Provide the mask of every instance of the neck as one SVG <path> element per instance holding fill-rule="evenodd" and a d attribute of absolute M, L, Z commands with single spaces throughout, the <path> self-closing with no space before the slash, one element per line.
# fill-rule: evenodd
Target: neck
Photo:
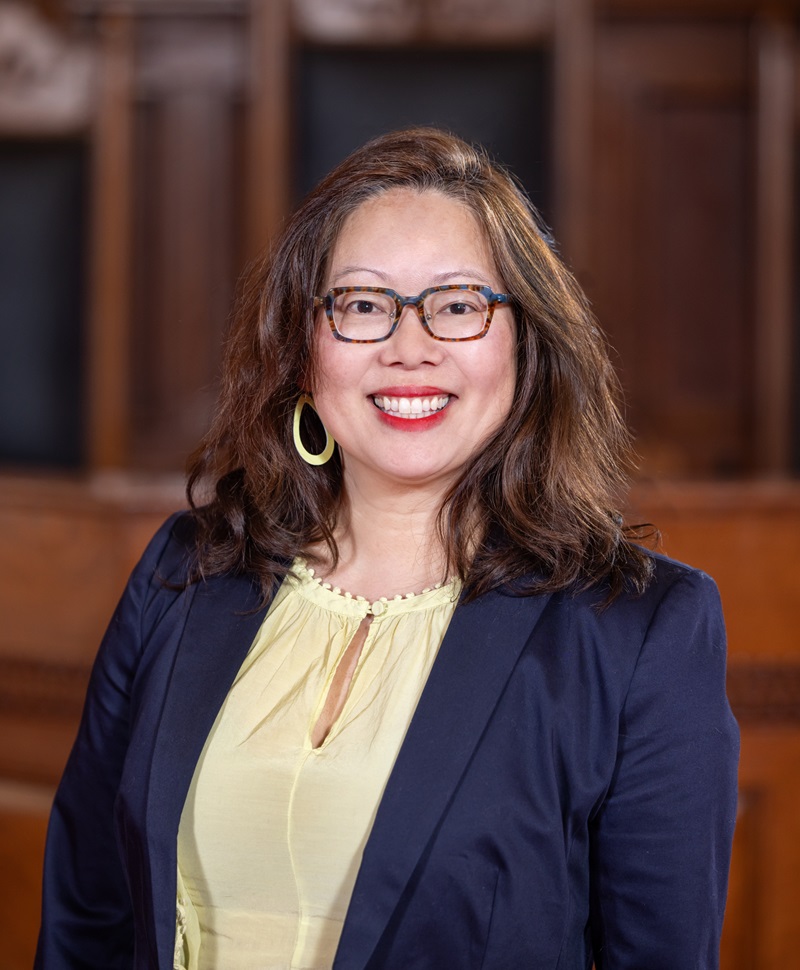
<path fill-rule="evenodd" d="M 341 559 L 334 570 L 324 563 L 320 571 L 327 581 L 368 599 L 418 592 L 446 579 L 443 549 L 437 535 L 436 521 L 442 498 L 440 490 L 428 491 L 418 488 L 394 489 L 391 495 L 359 488 L 356 483 L 348 482 L 335 534 Z"/>

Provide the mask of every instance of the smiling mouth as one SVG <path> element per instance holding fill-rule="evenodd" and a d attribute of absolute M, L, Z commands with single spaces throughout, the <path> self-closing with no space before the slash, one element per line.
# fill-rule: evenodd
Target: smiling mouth
<path fill-rule="evenodd" d="M 413 420 L 427 417 L 444 409 L 450 401 L 450 395 L 441 395 L 418 397 L 394 397 L 374 395 L 373 400 L 376 407 L 383 412 L 394 417 Z"/>

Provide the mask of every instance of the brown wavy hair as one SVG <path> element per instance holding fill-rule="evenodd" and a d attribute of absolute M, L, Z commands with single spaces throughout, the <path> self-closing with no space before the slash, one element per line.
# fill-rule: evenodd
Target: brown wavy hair
<path fill-rule="evenodd" d="M 513 405 L 505 422 L 471 459 L 443 500 L 437 523 L 449 574 L 460 575 L 469 599 L 508 582 L 520 594 L 606 584 L 609 600 L 624 588 L 643 589 L 651 575 L 651 558 L 638 544 L 639 532 L 625 528 L 616 506 L 626 491 L 629 439 L 617 405 L 618 385 L 604 342 L 580 286 L 554 252 L 537 213 L 515 180 L 484 151 L 438 129 L 416 128 L 379 136 L 353 153 L 320 183 L 298 208 L 271 249 L 250 268 L 243 281 L 226 348 L 220 397 L 211 428 L 189 461 L 187 494 L 198 526 L 195 579 L 232 570 L 255 573 L 266 597 L 285 573 L 294 556 L 314 543 L 325 542 L 334 563 L 339 559 L 333 534 L 342 499 L 342 466 L 338 454 L 323 467 L 310 467 L 298 456 L 292 441 L 292 415 L 301 389 L 316 386 L 313 296 L 321 294 L 329 258 L 345 219 L 366 200 L 397 187 L 444 193 L 468 206 L 483 229 L 498 270 L 513 301 L 517 332 L 517 377 Z M 315 450 L 322 450 L 324 431 L 312 414 L 302 432 Z"/>

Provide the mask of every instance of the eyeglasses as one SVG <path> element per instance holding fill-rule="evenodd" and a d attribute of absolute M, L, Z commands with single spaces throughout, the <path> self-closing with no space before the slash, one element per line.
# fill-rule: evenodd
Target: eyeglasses
<path fill-rule="evenodd" d="M 334 287 L 323 297 L 314 297 L 314 307 L 324 307 L 333 335 L 339 340 L 356 343 L 373 343 L 387 340 L 396 331 L 404 306 L 414 306 L 425 331 L 435 340 L 455 342 L 481 339 L 487 334 L 496 305 L 509 305 L 510 296 L 493 292 L 490 287 L 476 284 L 454 284 L 427 288 L 417 296 L 403 297 L 393 290 L 379 287 L 353 286 Z"/>

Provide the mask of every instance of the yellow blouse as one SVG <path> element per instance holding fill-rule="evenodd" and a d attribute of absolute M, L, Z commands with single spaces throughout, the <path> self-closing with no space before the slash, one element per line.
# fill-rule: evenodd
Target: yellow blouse
<path fill-rule="evenodd" d="M 178 891 L 175 952 L 175 970 L 323 970 L 331 967 L 363 852 L 386 783 L 454 609 L 460 588 L 457 582 L 412 596 L 370 602 L 322 585 L 299 559 L 282 585 L 220 711 L 199 760 L 182 814 L 178 839 Z M 319 748 L 311 747 L 311 732 L 319 717 L 338 664 L 365 616 L 373 615 L 343 709 Z"/>

